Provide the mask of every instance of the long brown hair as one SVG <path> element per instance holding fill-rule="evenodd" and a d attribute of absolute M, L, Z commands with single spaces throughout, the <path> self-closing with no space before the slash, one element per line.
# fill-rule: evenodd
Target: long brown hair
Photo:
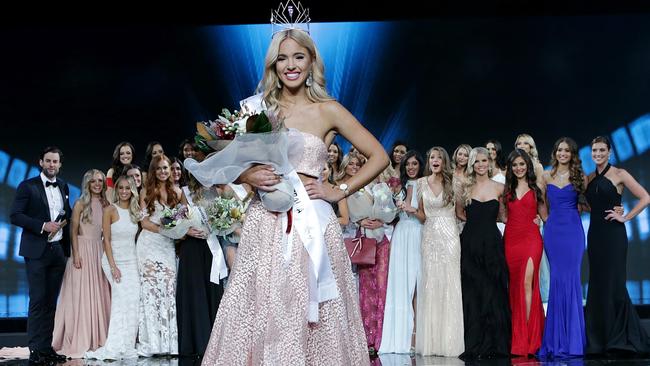
<path fill-rule="evenodd" d="M 510 201 L 514 201 L 517 197 L 516 190 L 518 184 L 518 180 L 513 171 L 513 163 L 519 156 L 523 159 L 526 165 L 526 172 L 525 177 L 527 185 L 534 192 L 536 200 L 538 204 L 543 202 L 541 190 L 536 183 L 537 179 L 533 162 L 529 154 L 527 154 L 524 150 L 516 148 L 509 155 L 506 164 L 506 180 L 504 196 Z"/>
<path fill-rule="evenodd" d="M 443 147 L 436 146 L 429 149 L 426 155 L 426 159 L 424 171 L 424 176 L 427 177 L 433 174 L 430 165 L 430 159 L 431 155 L 434 151 L 440 153 L 442 160 L 442 166 L 441 171 L 442 179 L 444 206 L 454 203 L 453 174 L 453 171 L 451 167 L 451 161 L 447 152 Z"/>
<path fill-rule="evenodd" d="M 571 158 L 569 162 L 569 170 L 570 174 L 569 181 L 573 185 L 575 190 L 580 194 L 584 193 L 584 172 L 582 168 L 582 163 L 579 155 L 577 143 L 572 139 L 568 137 L 560 137 L 555 143 L 551 155 L 550 165 L 552 166 L 550 174 L 553 178 L 557 173 L 559 163 L 556 158 L 556 154 L 560 144 L 564 142 L 568 145 L 571 154 Z"/>
<path fill-rule="evenodd" d="M 167 156 L 163 154 L 153 158 L 148 170 L 148 177 L 145 188 L 146 190 L 146 195 L 144 199 L 149 214 L 152 214 L 155 210 L 155 201 L 161 202 L 161 191 L 159 188 L 158 180 L 156 177 L 156 170 L 161 162 L 165 159 L 171 168 L 171 161 Z M 171 169 L 170 170 L 169 178 L 164 183 L 164 188 L 167 193 L 167 206 L 174 207 L 180 203 L 180 197 L 176 195 L 175 187 L 171 178 Z"/>

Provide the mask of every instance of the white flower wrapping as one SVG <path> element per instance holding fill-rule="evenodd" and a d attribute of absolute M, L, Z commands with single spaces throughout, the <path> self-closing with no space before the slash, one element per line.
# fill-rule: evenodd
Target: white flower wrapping
<path fill-rule="evenodd" d="M 357 222 L 365 218 L 378 219 L 386 223 L 392 222 L 398 211 L 394 203 L 391 190 L 386 183 L 380 182 L 371 187 L 359 191 L 347 198 L 347 202 L 349 209 L 350 218 L 352 222 Z M 381 227 L 377 229 L 363 229 L 367 237 L 378 240 L 382 240 L 385 233 L 385 228 Z"/>
<path fill-rule="evenodd" d="M 173 239 L 180 239 L 186 235 L 188 231 L 191 227 L 199 228 L 204 229 L 201 218 L 201 214 L 197 211 L 198 207 L 188 206 L 188 214 L 186 219 L 180 219 L 176 220 L 175 226 L 171 227 L 167 227 L 161 226 L 159 233 L 164 236 Z"/>
<path fill-rule="evenodd" d="M 239 135 L 225 148 L 200 162 L 190 158 L 184 161 L 184 165 L 193 176 L 203 185 L 207 187 L 217 184 L 226 184 L 234 182 L 245 170 L 256 164 L 267 164 L 273 166 L 276 174 L 281 175 L 287 174 L 294 170 L 294 163 L 300 160 L 304 149 L 304 138 L 299 131 L 291 129 L 287 131 L 264 133 L 255 133 Z M 281 182 L 273 186 L 276 190 L 269 192 L 259 192 L 261 202 L 267 210 L 274 212 L 286 212 L 293 206 L 294 198 L 294 189 L 287 179 L 283 178 Z"/>

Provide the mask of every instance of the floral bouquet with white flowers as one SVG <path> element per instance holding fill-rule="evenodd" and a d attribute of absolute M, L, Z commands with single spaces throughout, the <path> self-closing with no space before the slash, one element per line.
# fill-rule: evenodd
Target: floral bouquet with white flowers
<path fill-rule="evenodd" d="M 294 204 L 294 192 L 293 185 L 282 175 L 290 173 L 294 170 L 292 160 L 301 159 L 304 148 L 304 137 L 298 132 L 286 129 L 282 119 L 276 114 L 266 109 L 260 95 L 256 95 L 241 102 L 241 109 L 235 117 L 224 114 L 222 117 L 229 122 L 221 120 L 223 133 L 233 137 L 223 149 L 213 154 L 200 163 L 191 158 L 185 160 L 184 165 L 193 176 L 204 186 L 211 186 L 215 184 L 226 184 L 234 182 L 245 170 L 255 165 L 265 164 L 273 166 L 275 173 L 281 177 L 281 182 L 272 187 L 276 189 L 270 192 L 259 191 L 260 200 L 266 209 L 273 212 L 287 212 Z"/>
<path fill-rule="evenodd" d="M 172 239 L 180 239 L 186 235 L 188 230 L 192 227 L 200 227 L 201 223 L 200 216 L 195 214 L 194 209 L 182 204 L 178 204 L 175 208 L 165 208 L 160 219 L 161 228 L 159 233 L 162 235 Z"/>
<path fill-rule="evenodd" d="M 202 151 L 211 151 L 209 150 L 219 151 L 223 149 L 235 138 L 237 134 L 241 134 L 246 132 L 246 120 L 251 114 L 244 110 L 230 112 L 228 109 L 224 108 L 221 113 L 215 121 L 210 120 L 196 123 L 197 133 L 195 137 L 195 142 Z"/>

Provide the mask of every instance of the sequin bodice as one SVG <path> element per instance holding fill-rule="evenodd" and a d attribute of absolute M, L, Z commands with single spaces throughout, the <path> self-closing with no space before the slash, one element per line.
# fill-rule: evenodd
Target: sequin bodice
<path fill-rule="evenodd" d="M 301 132 L 301 133 L 304 138 L 304 150 L 302 156 L 295 166 L 297 172 L 314 177 L 320 177 L 327 160 L 327 149 L 323 141 L 318 137 L 309 133 Z"/>

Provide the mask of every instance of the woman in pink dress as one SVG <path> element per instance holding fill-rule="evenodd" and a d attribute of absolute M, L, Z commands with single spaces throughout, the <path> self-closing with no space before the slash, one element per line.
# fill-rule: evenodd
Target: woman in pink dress
<path fill-rule="evenodd" d="M 67 263 L 56 312 L 52 346 L 55 351 L 70 358 L 81 358 L 86 351 L 94 350 L 103 345 L 107 336 L 110 314 L 110 287 L 101 267 L 101 258 L 103 254 L 102 231 L 103 208 L 110 205 L 104 196 L 107 188 L 105 176 L 100 170 L 92 169 L 84 174 L 82 185 L 83 193 L 74 206 L 71 221 L 71 232 L 72 254 Z"/>
<path fill-rule="evenodd" d="M 316 229 L 311 236 L 301 236 L 298 219 L 303 210 L 291 209 L 292 227 L 288 228 L 289 214 L 268 211 L 256 196 L 248 208 L 235 262 L 215 322 L 210 340 L 203 359 L 203 365 L 369 365 L 369 359 L 349 257 L 344 245 L 340 226 L 329 202 L 337 202 L 363 187 L 389 164 L 388 158 L 379 142 L 346 109 L 326 93 L 322 61 L 309 34 L 301 30 L 289 29 L 275 33 L 266 57 L 264 75 L 260 85 L 263 101 L 269 111 L 279 113 L 290 133 L 299 134 L 304 142 L 304 153 L 294 167 L 292 184 L 302 197 L 309 196 L 299 203 L 313 210 Z M 336 186 L 322 182 L 319 178 L 327 159 L 327 148 L 337 132 L 350 141 L 369 159 L 363 168 L 344 185 Z M 238 181 L 248 183 L 260 190 L 269 191 L 282 180 L 268 165 L 259 165 L 242 172 Z M 322 264 L 315 285 L 313 280 L 314 261 Z M 308 246 L 308 242 L 317 243 L 316 248 Z"/>

